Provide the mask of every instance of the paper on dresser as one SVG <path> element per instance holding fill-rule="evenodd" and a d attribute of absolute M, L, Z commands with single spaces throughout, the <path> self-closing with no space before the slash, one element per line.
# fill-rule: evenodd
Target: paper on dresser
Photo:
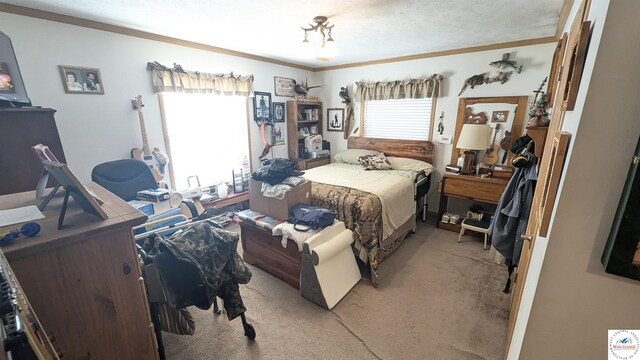
<path fill-rule="evenodd" d="M 13 209 L 1 210 L 0 213 L 0 227 L 21 223 L 44 218 L 45 217 L 35 204 L 30 206 L 27 206 Z"/>

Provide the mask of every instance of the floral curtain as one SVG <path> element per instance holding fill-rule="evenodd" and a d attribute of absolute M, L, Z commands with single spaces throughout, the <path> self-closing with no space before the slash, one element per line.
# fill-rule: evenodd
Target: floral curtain
<path fill-rule="evenodd" d="M 398 99 L 405 99 L 410 98 L 414 99 L 423 98 L 435 98 L 439 96 L 441 83 L 443 76 L 438 74 L 434 74 L 429 77 L 424 79 L 413 79 L 402 81 L 376 82 L 372 83 L 360 82 L 356 82 L 357 87 L 356 94 L 356 99 L 360 101 Z"/>
<path fill-rule="evenodd" d="M 253 96 L 253 83 L 254 79 L 253 75 L 241 76 L 237 76 L 232 73 L 226 74 L 213 74 L 184 70 L 180 65 L 174 64 L 174 68 L 169 68 L 156 62 L 149 62 L 146 69 L 152 71 L 152 84 L 155 92 L 173 92 L 196 93 L 212 93 L 224 95 Z"/>

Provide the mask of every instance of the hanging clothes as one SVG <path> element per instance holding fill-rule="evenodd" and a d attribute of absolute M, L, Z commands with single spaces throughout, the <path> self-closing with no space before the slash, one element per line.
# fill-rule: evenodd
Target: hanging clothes
<path fill-rule="evenodd" d="M 492 246 L 507 259 L 505 261 L 509 268 L 509 277 L 504 292 L 508 293 L 510 289 L 510 276 L 513 270 L 518 264 L 522 247 L 523 240 L 521 236 L 526 230 L 537 179 L 537 158 L 531 153 L 527 151 L 520 155 L 527 157 L 527 160 L 524 166 L 517 168 L 506 187 L 498 203 L 492 226 L 490 231 Z"/>

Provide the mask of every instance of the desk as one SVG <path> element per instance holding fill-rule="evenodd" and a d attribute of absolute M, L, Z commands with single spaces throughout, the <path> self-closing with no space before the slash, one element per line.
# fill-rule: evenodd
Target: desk
<path fill-rule="evenodd" d="M 89 183 L 89 187 L 104 201 L 102 207 L 109 217 L 105 221 L 83 212 L 75 201 L 70 198 L 63 228 L 57 231 L 57 222 L 64 192 L 60 190 L 43 211 L 45 218 L 36 221 L 42 228 L 39 235 L 31 238 L 21 236 L 2 249 L 35 312 L 49 336 L 55 337 L 55 343 L 67 359 L 158 359 L 158 354 L 145 289 L 134 244 L 131 228 L 144 222 L 147 217 L 97 184 Z M 39 204 L 43 199 L 36 200 L 34 191 L 0 196 L 0 210 Z M 0 232 L 17 228 L 19 224 L 0 228 Z"/>
<path fill-rule="evenodd" d="M 460 224 L 445 224 L 440 222 L 441 217 L 447 210 L 449 197 L 455 197 L 493 204 L 497 204 L 509 180 L 509 179 L 491 177 L 487 178 L 482 178 L 478 176 L 445 173 L 439 184 L 440 200 L 437 226 L 453 231 L 460 232 Z"/>

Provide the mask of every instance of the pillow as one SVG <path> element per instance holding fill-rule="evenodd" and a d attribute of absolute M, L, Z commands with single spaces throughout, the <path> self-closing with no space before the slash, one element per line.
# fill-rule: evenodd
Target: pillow
<path fill-rule="evenodd" d="M 334 156 L 334 160 L 337 162 L 341 162 L 353 164 L 360 164 L 358 158 L 365 155 L 378 154 L 380 153 L 372 150 L 360 149 L 348 149 L 339 153 Z"/>
<path fill-rule="evenodd" d="M 359 162 L 364 166 L 365 170 L 389 170 L 393 169 L 382 152 L 378 154 L 365 155 L 358 158 Z"/>
<path fill-rule="evenodd" d="M 433 165 L 419 160 L 409 158 L 399 157 L 387 157 L 386 159 L 393 168 L 399 170 L 405 170 L 421 172 L 423 171 L 426 175 L 430 174 L 433 170 Z"/>

